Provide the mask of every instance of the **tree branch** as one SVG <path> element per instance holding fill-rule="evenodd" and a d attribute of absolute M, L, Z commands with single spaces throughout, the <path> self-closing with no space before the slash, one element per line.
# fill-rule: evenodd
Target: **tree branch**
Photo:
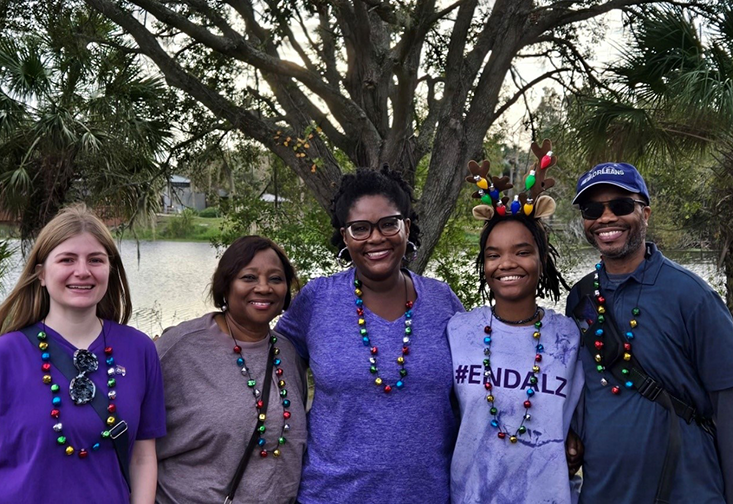
<path fill-rule="evenodd" d="M 494 116 L 499 117 L 509 108 L 522 96 L 530 89 L 542 81 L 562 72 L 569 70 L 568 68 L 562 68 L 550 71 L 549 71 L 535 78 L 522 86 L 517 85 L 518 91 L 500 107 L 496 110 Z"/>
<path fill-rule="evenodd" d="M 329 204 L 332 192 L 332 184 L 340 178 L 340 170 L 332 156 L 319 139 L 314 139 L 312 147 L 314 155 L 324 160 L 322 168 L 313 173 L 310 167 L 311 161 L 298 159 L 292 149 L 283 145 L 274 139 L 277 128 L 269 122 L 261 119 L 249 111 L 235 105 L 188 73 L 165 52 L 150 32 L 129 13 L 121 9 L 109 0 L 85 0 L 87 4 L 104 14 L 128 32 L 147 56 L 159 67 L 170 84 L 183 90 L 208 108 L 217 116 L 227 120 L 233 125 L 261 143 L 282 159 L 301 176 L 319 202 L 326 208 Z"/>

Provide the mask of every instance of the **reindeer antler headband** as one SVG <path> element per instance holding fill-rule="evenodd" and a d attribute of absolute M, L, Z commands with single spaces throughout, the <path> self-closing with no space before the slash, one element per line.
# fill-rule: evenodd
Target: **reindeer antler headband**
<path fill-rule="evenodd" d="M 534 163 L 524 180 L 525 188 L 523 192 L 514 196 L 510 205 L 508 196 L 501 197 L 501 193 L 514 187 L 507 177 L 489 177 L 490 162 L 486 160 L 482 161 L 480 165 L 475 161 L 470 161 L 468 167 L 471 174 L 464 180 L 479 187 L 472 195 L 473 198 L 480 199 L 482 203 L 473 208 L 473 214 L 476 219 L 487 221 L 496 216 L 502 217 L 508 214 L 513 215 L 521 212 L 530 217 L 537 219 L 550 216 L 554 213 L 556 206 L 555 201 L 549 196 L 541 193 L 555 185 L 554 179 L 546 178 L 547 169 L 557 163 L 557 158 L 553 155 L 551 141 L 544 140 L 541 147 L 533 142 L 530 148 L 539 161 Z"/>

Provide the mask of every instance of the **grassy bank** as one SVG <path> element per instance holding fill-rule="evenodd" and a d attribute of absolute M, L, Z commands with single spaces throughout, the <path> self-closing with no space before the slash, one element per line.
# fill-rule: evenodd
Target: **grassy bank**
<path fill-rule="evenodd" d="M 173 215 L 157 215 L 154 223 L 135 227 L 135 235 L 141 240 L 199 241 L 208 242 L 220 236 L 220 225 L 223 219 L 218 217 L 207 218 L 185 213 Z M 128 231 L 127 236 L 132 237 Z"/>

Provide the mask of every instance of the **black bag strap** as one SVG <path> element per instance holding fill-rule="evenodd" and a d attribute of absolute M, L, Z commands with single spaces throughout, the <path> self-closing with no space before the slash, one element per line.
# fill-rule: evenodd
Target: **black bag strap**
<path fill-rule="evenodd" d="M 236 470 L 226 490 L 226 497 L 223 504 L 232 504 L 235 494 L 257 442 L 259 435 L 259 428 L 262 424 L 258 419 L 245 450 Z M 272 373 L 275 350 L 274 344 L 270 343 L 264 381 L 261 399 L 263 403 L 262 408 L 259 410 L 267 415 L 269 398 L 272 379 Z"/>
<path fill-rule="evenodd" d="M 117 423 L 109 429 L 110 434 L 109 438 L 112 442 L 121 471 L 129 490 L 131 490 L 130 482 L 128 457 L 129 443 L 128 427 L 126 422 L 118 418 Z M 65 351 L 51 338 L 46 338 L 51 364 L 55 367 L 70 381 L 78 375 L 77 371 L 73 363 L 73 358 Z M 105 424 L 109 415 L 103 396 L 104 394 L 96 394 L 90 404 Z M 39 341 L 37 336 L 41 329 L 38 325 L 34 324 L 20 330 L 35 348 Z"/>
<path fill-rule="evenodd" d="M 605 367 L 621 384 L 631 380 L 634 389 L 644 397 L 654 402 L 659 402 L 658 398 L 662 392 L 667 392 L 674 412 L 688 424 L 694 421 L 715 438 L 716 428 L 714 421 L 699 414 L 695 408 L 667 391 L 659 382 L 647 374 L 634 353 L 629 361 L 624 361 L 622 357 L 624 353 L 623 348 L 624 339 L 611 313 L 606 310 L 605 318 L 608 325 L 606 329 L 607 336 L 612 336 L 605 339 L 604 356 L 611 356 L 604 363 Z M 582 300 L 586 295 L 595 303 L 594 273 L 590 273 L 578 282 L 579 292 Z M 584 334 L 584 344 L 593 356 L 593 331 L 587 330 Z M 624 368 L 629 370 L 628 376 L 622 372 Z M 609 326 L 612 330 L 608 332 Z"/>
<path fill-rule="evenodd" d="M 623 359 L 623 345 L 625 341 L 609 309 L 604 313 L 605 319 L 602 325 L 597 319 L 586 328 L 581 330 L 583 334 L 583 343 L 591 354 L 594 355 L 595 330 L 602 327 L 604 331 L 604 360 L 601 364 L 621 383 L 631 382 L 633 388 L 645 398 L 660 405 L 669 412 L 669 433 L 665 457 L 654 503 L 663 504 L 669 503 L 674 475 L 680 455 L 681 443 L 681 431 L 676 416 L 683 418 L 688 424 L 694 419 L 707 432 L 715 436 L 715 425 L 711 419 L 706 419 L 699 415 L 694 408 L 671 394 L 660 384 L 646 373 L 637 358 L 632 354 L 629 361 Z M 588 299 L 597 307 L 594 284 L 595 274 L 591 273 L 578 282 L 581 304 Z M 574 310 L 576 320 L 582 328 L 582 322 Z M 624 369 L 628 370 L 628 374 L 623 373 Z"/>

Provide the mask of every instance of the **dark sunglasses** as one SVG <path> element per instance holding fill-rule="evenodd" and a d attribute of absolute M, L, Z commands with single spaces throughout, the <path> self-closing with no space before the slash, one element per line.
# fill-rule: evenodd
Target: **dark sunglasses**
<path fill-rule="evenodd" d="M 611 212 L 617 216 L 624 216 L 630 214 L 634 211 L 636 203 L 647 207 L 646 201 L 635 199 L 628 197 L 604 201 L 590 201 L 579 204 L 580 211 L 583 218 L 589 220 L 595 220 L 601 217 L 605 211 L 605 208 L 609 208 Z"/>
<path fill-rule="evenodd" d="M 344 226 L 351 237 L 355 240 L 362 241 L 370 238 L 375 228 L 378 228 L 381 234 L 386 237 L 394 236 L 402 230 L 404 220 L 401 215 L 394 215 L 381 218 L 375 223 L 369 221 L 363 220 L 348 222 Z"/>
<path fill-rule="evenodd" d="M 77 376 L 71 380 L 69 387 L 69 394 L 74 403 L 78 405 L 86 404 L 92 401 L 95 395 L 96 387 L 94 382 L 85 375 L 98 370 L 98 359 L 95 354 L 85 349 L 77 349 L 73 355 L 73 363 L 79 372 Z"/>

